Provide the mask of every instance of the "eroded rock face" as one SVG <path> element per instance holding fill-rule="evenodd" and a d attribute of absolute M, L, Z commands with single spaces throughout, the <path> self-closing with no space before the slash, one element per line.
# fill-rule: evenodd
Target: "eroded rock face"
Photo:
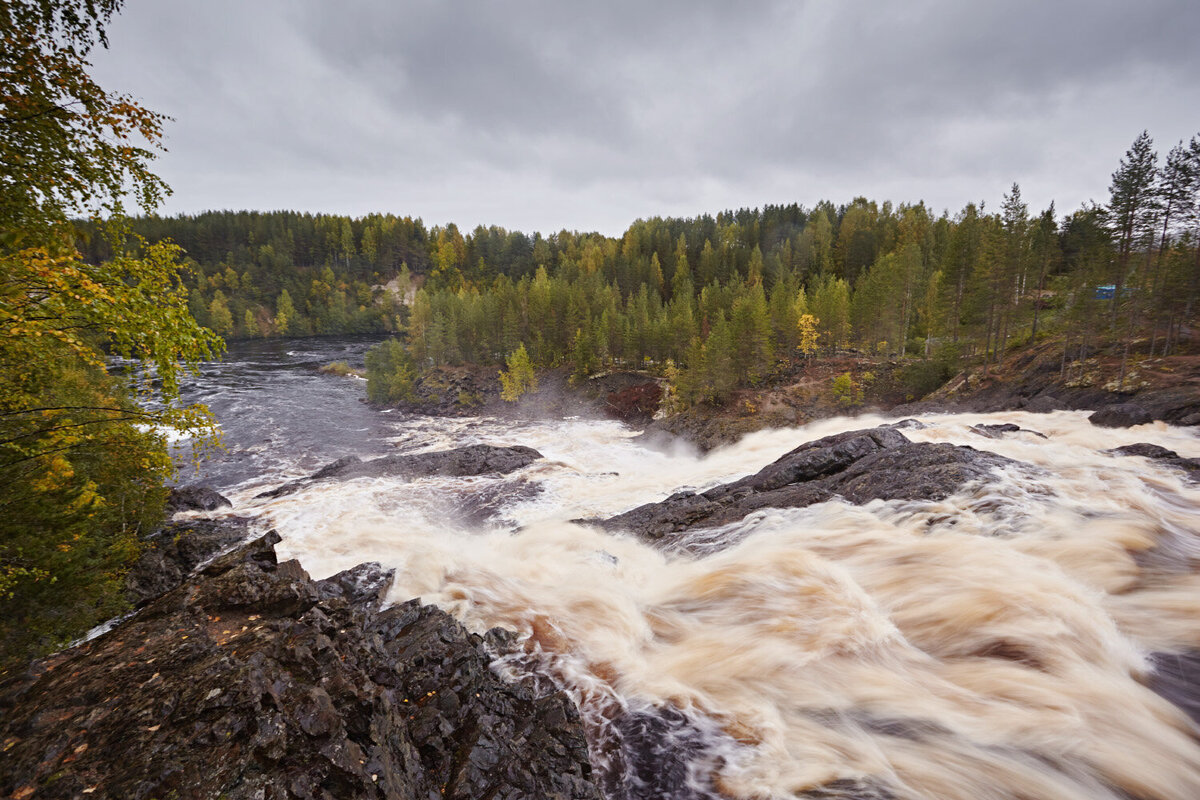
<path fill-rule="evenodd" d="M 648 504 L 597 523 L 607 529 L 629 531 L 651 540 L 688 529 L 716 526 L 736 521 L 759 508 L 801 508 L 839 496 L 858 505 L 877 499 L 944 499 L 968 482 L 988 478 L 993 469 L 1016 463 L 999 455 L 944 443 L 912 443 L 894 425 L 837 434 L 801 445 L 755 474 L 701 493 L 680 492 L 660 502 Z"/>
<path fill-rule="evenodd" d="M 393 574 L 371 563 L 322 581 L 312 581 L 296 561 L 276 563 L 273 532 L 217 559 L 108 634 L 46 659 L 0 688 L 0 740 L 4 748 L 0 795 L 21 798 L 390 798 L 598 798 L 575 706 L 560 692 L 541 696 L 495 677 L 482 642 L 442 611 L 415 601 L 378 611 Z"/>
<path fill-rule="evenodd" d="M 461 477 L 492 473 L 507 474 L 528 465 L 543 457 L 538 451 L 524 446 L 500 446 L 477 444 L 444 451 L 390 456 L 364 461 L 354 456 L 345 457 L 325 466 L 309 477 L 285 484 L 275 489 L 261 493 L 257 497 L 277 497 L 295 492 L 315 482 L 331 480 L 346 480 L 362 477 L 406 477 L 439 476 Z"/>

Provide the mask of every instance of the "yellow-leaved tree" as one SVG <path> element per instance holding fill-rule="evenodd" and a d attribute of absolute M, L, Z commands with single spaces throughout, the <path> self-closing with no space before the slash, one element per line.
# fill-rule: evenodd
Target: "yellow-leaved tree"
<path fill-rule="evenodd" d="M 205 408 L 178 403 L 182 371 L 219 352 L 221 340 L 190 317 L 180 274 L 179 249 L 168 243 L 148 244 L 128 235 L 121 219 L 126 197 L 147 212 L 157 205 L 167 188 L 149 169 L 164 119 L 125 96 L 107 92 L 90 79 L 86 57 L 93 45 L 107 45 L 104 29 L 121 0 L 6 0 L 0 6 L 0 518 L 0 672 L 121 610 L 123 574 L 139 551 L 141 535 L 160 520 L 171 465 L 164 434 L 173 429 L 205 441 L 215 433 L 214 422 Z M 105 264 L 87 264 L 76 251 L 74 218 L 100 219 L 116 254 Z M 113 357 L 121 357 L 131 369 L 113 372 Z"/>
<path fill-rule="evenodd" d="M 522 342 L 515 351 L 508 356 L 506 362 L 508 369 L 499 373 L 499 377 L 501 384 L 501 399 L 510 402 L 515 402 L 526 393 L 536 391 L 538 387 L 537 379 L 530 358 Z"/>

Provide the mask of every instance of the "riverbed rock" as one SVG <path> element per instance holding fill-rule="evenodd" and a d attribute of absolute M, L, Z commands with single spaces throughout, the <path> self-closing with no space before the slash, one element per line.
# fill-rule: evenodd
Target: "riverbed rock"
<path fill-rule="evenodd" d="M 378 606 L 391 585 L 391 572 L 369 564 L 314 582 L 295 561 L 276 562 L 274 532 L 220 557 L 107 634 L 50 657 L 0 686 L 1 797 L 28 798 L 280 798 L 598 798 L 577 711 L 563 693 L 540 693 L 504 682 L 491 671 L 482 638 L 471 634 L 446 613 L 415 600 L 380 611 Z"/>
<path fill-rule="evenodd" d="M 503 519 L 503 513 L 510 506 L 517 503 L 532 500 L 543 493 L 545 487 L 540 483 L 518 477 L 488 483 L 480 487 L 473 485 L 455 492 L 455 501 L 450 511 L 463 526 L 475 528 Z"/>
<path fill-rule="evenodd" d="M 1100 409 L 1088 417 L 1089 421 L 1094 425 L 1110 428 L 1124 428 L 1147 423 L 1154 420 L 1153 414 L 1139 403 L 1127 402 L 1110 404 Z"/>
<path fill-rule="evenodd" d="M 1200 458 L 1187 458 L 1181 457 L 1174 451 L 1164 447 L 1150 443 L 1140 442 L 1111 449 L 1104 452 L 1118 456 L 1140 456 L 1183 470 L 1191 481 L 1200 481 Z"/>
<path fill-rule="evenodd" d="M 537 450 L 523 446 L 502 446 L 476 444 L 443 451 L 385 456 L 380 458 L 364 461 L 355 456 L 344 457 L 323 467 L 312 475 L 259 494 L 258 498 L 278 497 L 296 492 L 316 482 L 332 480 L 346 480 L 362 477 L 398 477 L 409 478 L 429 476 L 461 477 L 488 474 L 507 474 L 526 466 L 543 457 Z"/>
<path fill-rule="evenodd" d="M 986 438 L 997 439 L 1004 439 L 1006 434 L 1024 432 L 1045 439 L 1046 435 L 1039 432 L 1023 428 L 1013 423 L 1003 423 L 999 424 L 979 424 L 971 426 L 971 432 Z"/>
<path fill-rule="evenodd" d="M 754 475 L 699 493 L 682 491 L 660 502 L 647 504 L 597 523 L 605 529 L 628 531 L 650 540 L 693 528 L 711 527 L 734 522 L 761 508 L 799 508 L 838 497 L 859 505 L 877 499 L 888 500 L 903 499 L 942 500 L 969 482 L 988 479 L 994 469 L 1019 463 L 992 453 L 944 443 L 913 443 L 894 427 L 883 427 L 845 432 L 800 445 Z"/>
<path fill-rule="evenodd" d="M 1200 650 L 1192 649 L 1179 652 L 1161 652 L 1152 654 L 1149 659 L 1153 670 L 1147 677 L 1147 686 L 1185 712 L 1196 724 L 1200 726 Z"/>
<path fill-rule="evenodd" d="M 171 488 L 166 503 L 166 513 L 172 514 L 182 511 L 213 511 L 219 508 L 232 506 L 231 501 L 209 487 L 197 485 L 188 485 Z"/>

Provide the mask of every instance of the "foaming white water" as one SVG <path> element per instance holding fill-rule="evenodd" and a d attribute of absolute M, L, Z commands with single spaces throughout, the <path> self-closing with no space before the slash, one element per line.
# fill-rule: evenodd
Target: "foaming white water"
<path fill-rule="evenodd" d="M 393 601 L 418 596 L 452 611 L 475 631 L 501 625 L 525 636 L 525 653 L 506 660 L 511 673 L 539 672 L 572 693 L 590 726 L 594 756 L 602 766 L 616 759 L 610 749 L 621 715 L 669 707 L 682 711 L 706 746 L 692 781 L 696 793 L 715 790 L 732 797 L 783 797 L 841 780 L 864 780 L 899 798 L 1155 798 L 1189 800 L 1200 796 L 1200 752 L 1190 720 L 1144 686 L 1147 653 L 1200 647 L 1200 489 L 1167 467 L 1138 457 L 1114 457 L 1103 450 L 1143 440 L 1200 457 L 1200 441 L 1192 431 L 1158 424 L 1116 431 L 1096 429 L 1080 413 L 929 416 L 927 429 L 903 431 L 912 440 L 970 445 L 1025 462 L 941 502 L 876 502 L 860 509 L 835 501 L 804 509 L 763 511 L 725 529 L 694 532 L 667 553 L 634 539 L 568 523 L 571 518 L 610 515 L 688 487 L 704 488 L 754 472 L 797 445 L 835 432 L 876 425 L 881 419 L 828 420 L 799 430 L 762 432 L 705 457 L 643 449 L 616 423 L 577 420 L 513 425 L 487 420 L 401 422 L 395 442 L 409 451 L 481 442 L 532 445 L 547 457 L 513 478 L 358 480 L 313 487 L 269 502 L 240 498 L 239 513 L 259 513 L 282 533 L 281 557 L 297 557 L 317 577 L 373 559 L 397 569 Z M 452 513 L 473 494 L 517 478 L 542 485 L 541 494 L 503 509 L 507 522 L 475 530 Z M 1032 430 L 990 439 L 971 431 L 971 425 L 1007 422 Z"/>

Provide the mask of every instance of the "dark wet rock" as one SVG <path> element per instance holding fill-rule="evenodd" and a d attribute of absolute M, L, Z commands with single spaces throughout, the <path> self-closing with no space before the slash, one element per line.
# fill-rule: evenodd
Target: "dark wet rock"
<path fill-rule="evenodd" d="M 906 418 L 893 423 L 888 424 L 886 427 L 899 430 L 921 430 L 929 427 L 926 423 L 914 418 Z"/>
<path fill-rule="evenodd" d="M 997 439 L 1003 439 L 1005 434 L 1011 433 L 1026 432 L 1044 439 L 1048 437 L 1039 432 L 1023 428 L 1013 423 L 1004 423 L 1002 424 L 982 424 L 971 426 L 970 431 L 986 438 Z"/>
<path fill-rule="evenodd" d="M 893 427 L 884 427 L 846 432 L 803 444 L 755 474 L 701 493 L 680 492 L 660 502 L 648 504 L 596 523 L 607 529 L 629 531 L 651 540 L 691 528 L 710 527 L 734 522 L 761 508 L 798 508 L 838 497 L 859 505 L 876 499 L 887 500 L 904 499 L 941 500 L 969 482 L 988 479 L 995 468 L 1018 463 L 998 455 L 966 447 L 940 443 L 913 443 Z"/>
<path fill-rule="evenodd" d="M 296 492 L 315 482 L 331 480 L 346 480 L 362 477 L 398 477 L 409 478 L 429 476 L 442 476 L 459 477 L 487 474 L 506 474 L 529 465 L 543 456 L 538 451 L 524 446 L 500 446 L 477 444 L 441 451 L 412 454 L 392 455 L 366 461 L 353 456 L 344 457 L 323 467 L 311 476 L 259 494 L 259 498 L 276 497 Z"/>
<path fill-rule="evenodd" d="M 1155 419 L 1154 415 L 1139 403 L 1128 402 L 1108 405 L 1089 416 L 1089 422 L 1100 427 L 1115 428 L 1121 428 L 1148 423 Z"/>
<path fill-rule="evenodd" d="M 1149 443 L 1136 443 L 1104 451 L 1117 456 L 1139 456 L 1151 459 L 1161 464 L 1168 465 L 1183 470 L 1192 481 L 1200 481 L 1200 458 L 1188 458 L 1180 457 L 1175 451 Z"/>
<path fill-rule="evenodd" d="M 166 502 L 166 513 L 171 514 L 183 511 L 213 511 L 219 508 L 232 506 L 232 502 L 209 487 L 194 485 L 175 487 L 171 489 Z"/>
<path fill-rule="evenodd" d="M 1155 653 L 1150 656 L 1153 670 L 1148 677 L 1148 684 L 1151 689 L 1184 711 L 1196 724 L 1200 726 L 1200 650 L 1190 650 L 1179 653 Z"/>
<path fill-rule="evenodd" d="M 366 562 L 317 582 L 316 587 L 317 593 L 321 600 L 339 598 L 355 606 L 374 611 L 382 605 L 393 582 L 395 570 L 384 568 L 379 562 Z"/>
<path fill-rule="evenodd" d="M 712 779 L 721 764 L 711 735 L 706 735 L 689 716 L 675 707 L 664 705 L 641 710 L 623 712 L 609 729 L 609 738 L 601 746 L 610 765 L 604 776 L 604 795 L 609 800 L 640 800 L 644 798 L 665 798 L 673 800 L 718 800 L 722 795 L 717 792 Z"/>
<path fill-rule="evenodd" d="M 1045 394 L 1031 398 L 1024 402 L 1022 409 L 1032 413 L 1049 413 L 1055 411 L 1062 410 L 1068 407 L 1066 403 L 1053 395 Z"/>
<path fill-rule="evenodd" d="M 1114 448 L 1104 452 L 1120 456 L 1138 456 L 1153 459 L 1172 459 L 1180 457 L 1176 452 L 1164 447 L 1150 443 L 1143 442 Z"/>
<path fill-rule="evenodd" d="M 483 638 L 471 635 L 443 611 L 411 601 L 379 612 L 378 604 L 391 585 L 391 572 L 370 564 L 315 582 L 293 561 L 277 563 L 271 533 L 214 560 L 190 580 L 150 604 L 109 633 L 44 660 L 0 686 L 0 739 L 4 748 L 0 796 L 50 798 L 325 798 L 598 798 L 576 709 L 562 693 L 536 693 L 503 682 L 492 671 Z"/>
<path fill-rule="evenodd" d="M 126 577 L 126 597 L 134 606 L 139 606 L 177 587 L 200 564 L 241 542 L 249 536 L 251 520 L 239 516 L 216 520 L 190 520 L 169 522 L 145 539 L 146 549 Z"/>

